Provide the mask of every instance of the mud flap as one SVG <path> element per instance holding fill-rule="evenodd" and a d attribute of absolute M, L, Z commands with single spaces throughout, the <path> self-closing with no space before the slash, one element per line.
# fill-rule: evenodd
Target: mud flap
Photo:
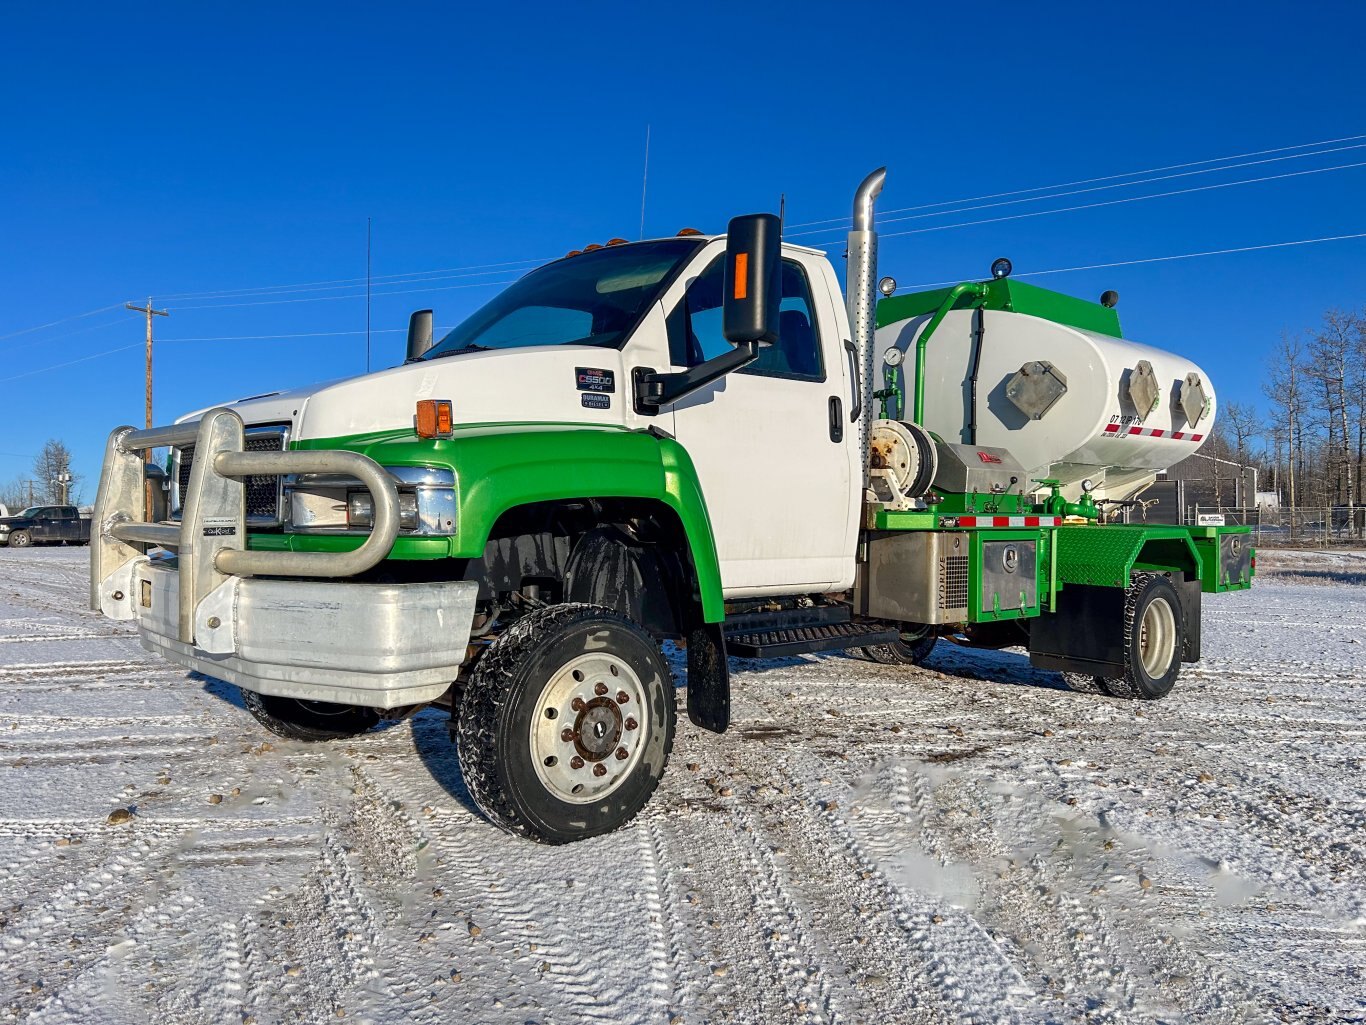
<path fill-rule="evenodd" d="M 689 718 L 695 725 L 715 733 L 724 733 L 729 725 L 730 707 L 730 685 L 724 633 L 721 623 L 704 623 L 692 630 L 687 637 L 688 669 L 687 706 Z"/>

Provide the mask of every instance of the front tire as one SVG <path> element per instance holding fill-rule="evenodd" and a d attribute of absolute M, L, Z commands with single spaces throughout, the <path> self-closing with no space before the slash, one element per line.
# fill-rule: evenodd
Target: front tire
<path fill-rule="evenodd" d="M 366 707 L 270 696 L 243 689 L 241 693 L 247 710 L 270 732 L 285 738 L 313 742 L 350 738 L 365 733 L 379 723 L 381 717 L 377 709 Z"/>
<path fill-rule="evenodd" d="M 517 621 L 485 650 L 466 686 L 458 718 L 457 743 L 463 778 L 478 806 L 492 822 L 510 833 L 548 844 L 566 843 L 616 830 L 636 816 L 659 786 L 672 746 L 676 719 L 672 678 L 654 639 L 636 624 L 608 609 L 582 603 L 541 608 Z"/>
<path fill-rule="evenodd" d="M 31 536 L 28 531 L 22 530 L 11 532 L 9 537 L 8 544 L 10 548 L 25 548 L 31 546 L 33 542 Z"/>

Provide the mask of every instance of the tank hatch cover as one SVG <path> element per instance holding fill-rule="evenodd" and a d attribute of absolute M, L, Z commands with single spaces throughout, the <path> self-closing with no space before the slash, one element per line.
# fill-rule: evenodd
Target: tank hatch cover
<path fill-rule="evenodd" d="M 1180 406 L 1189 424 L 1193 427 L 1197 426 L 1208 409 L 1208 399 L 1200 375 L 1194 372 L 1187 374 L 1181 385 L 1179 400 Z"/>
<path fill-rule="evenodd" d="M 1031 361 L 1024 364 L 1006 385 L 1006 394 L 1010 401 L 1026 415 L 1035 420 L 1040 420 L 1067 390 L 1066 376 L 1048 361 Z"/>
<path fill-rule="evenodd" d="M 1160 398 L 1160 387 L 1151 363 L 1141 359 L 1129 373 L 1128 392 L 1136 411 L 1138 417 L 1141 422 L 1158 407 Z"/>

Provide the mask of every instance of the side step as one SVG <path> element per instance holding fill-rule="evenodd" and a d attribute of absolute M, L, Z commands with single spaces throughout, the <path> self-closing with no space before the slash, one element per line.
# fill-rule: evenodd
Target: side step
<path fill-rule="evenodd" d="M 728 618 L 725 624 L 727 654 L 737 657 L 773 658 L 888 643 L 900 639 L 900 631 L 888 625 L 850 622 L 847 606 L 829 606 L 815 609 L 799 609 L 788 612 L 742 615 Z"/>

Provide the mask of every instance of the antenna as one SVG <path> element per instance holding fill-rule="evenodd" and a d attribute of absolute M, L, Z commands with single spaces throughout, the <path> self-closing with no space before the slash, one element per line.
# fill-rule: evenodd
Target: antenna
<path fill-rule="evenodd" d="M 367 216 L 366 257 L 366 371 L 369 374 L 371 367 L 371 236 L 372 218 Z"/>
<path fill-rule="evenodd" d="M 780 196 L 779 223 L 779 237 L 782 238 L 784 224 L 785 222 L 785 193 L 781 193 Z"/>
<path fill-rule="evenodd" d="M 638 239 L 643 241 L 646 205 L 646 192 L 648 177 L 649 149 L 650 135 L 650 126 L 647 122 L 647 129 L 645 143 L 644 165 L 642 179 L 642 193 L 640 223 Z"/>

